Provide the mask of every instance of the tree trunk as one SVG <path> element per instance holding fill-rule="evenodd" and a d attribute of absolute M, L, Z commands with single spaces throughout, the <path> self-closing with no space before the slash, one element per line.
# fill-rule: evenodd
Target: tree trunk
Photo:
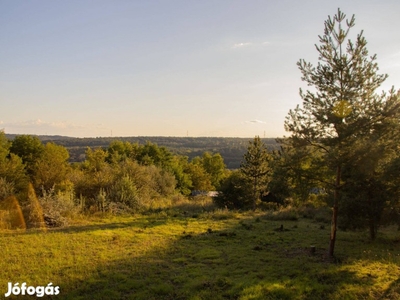
<path fill-rule="evenodd" d="M 334 201 L 332 218 L 331 229 L 330 239 L 329 252 L 329 256 L 333 258 L 336 238 L 337 225 L 338 207 L 339 199 L 340 195 L 339 191 L 341 178 L 341 165 L 338 165 L 337 168 L 336 179 L 334 195 Z"/>
<path fill-rule="evenodd" d="M 256 175 L 254 178 L 253 196 L 253 211 L 257 210 L 256 209 L 256 201 L 258 200 L 257 197 L 257 191 L 258 179 Z"/>
<path fill-rule="evenodd" d="M 373 217 L 370 217 L 369 221 L 370 237 L 371 240 L 375 240 L 376 236 L 375 223 Z"/>
<path fill-rule="evenodd" d="M 369 223 L 370 239 L 373 240 L 376 238 L 376 229 L 374 216 L 373 209 L 372 201 L 370 196 L 369 195 L 368 202 L 369 207 L 368 209 L 369 219 Z"/>

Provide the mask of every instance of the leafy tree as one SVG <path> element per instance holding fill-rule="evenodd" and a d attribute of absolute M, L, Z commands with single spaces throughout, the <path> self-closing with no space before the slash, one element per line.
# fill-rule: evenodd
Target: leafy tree
<path fill-rule="evenodd" d="M 220 185 L 222 180 L 226 177 L 226 167 L 224 161 L 222 157 L 219 153 L 212 154 L 212 153 L 205 151 L 201 157 L 196 157 L 192 159 L 192 164 L 197 164 L 202 166 L 205 171 L 210 176 L 212 187 L 210 188 L 218 189 Z"/>
<path fill-rule="evenodd" d="M 108 167 L 107 160 L 106 162 L 107 156 L 107 152 L 102 149 L 99 148 L 94 150 L 88 147 L 85 154 L 86 158 L 86 159 L 83 165 L 84 168 L 93 171 L 100 171 L 103 169 Z"/>
<path fill-rule="evenodd" d="M 2 196 L 12 196 L 10 193 L 11 191 L 17 193 L 25 191 L 28 183 L 28 178 L 25 171 L 25 167 L 23 163 L 21 158 L 14 154 L 10 153 L 10 149 L 11 143 L 7 139 L 3 131 L 0 131 L 0 178 L 2 178 L 2 185 L 5 189 L 5 194 Z"/>
<path fill-rule="evenodd" d="M 44 150 L 44 146 L 38 137 L 34 137 L 29 135 L 19 135 L 13 140 L 10 148 L 10 152 L 20 157 L 25 165 L 28 174 L 33 180 L 34 170 L 34 166 L 37 161 L 41 156 Z"/>
<path fill-rule="evenodd" d="M 47 191 L 56 185 L 64 181 L 69 168 L 68 160 L 69 156 L 67 149 L 62 146 L 57 145 L 53 143 L 47 143 L 40 157 L 36 162 L 34 166 L 34 180 L 36 189 L 43 188 Z"/>
<path fill-rule="evenodd" d="M 85 207 L 88 208 L 92 205 L 97 205 L 96 200 L 101 190 L 105 191 L 109 189 L 111 185 L 115 182 L 115 171 L 110 164 L 106 163 L 107 152 L 101 149 L 94 149 L 88 148 L 86 152 L 86 160 L 78 166 L 69 177 L 75 187 L 76 196 L 86 199 Z"/>
<path fill-rule="evenodd" d="M 185 173 L 188 173 L 190 177 L 192 183 L 191 188 L 193 190 L 204 191 L 208 191 L 213 190 L 214 187 L 211 183 L 211 175 L 206 172 L 201 164 L 191 163 L 189 164 L 188 164 L 185 170 Z"/>
<path fill-rule="evenodd" d="M 5 157 L 9 154 L 9 150 L 11 145 L 10 141 L 6 138 L 4 131 L 0 130 L 0 157 Z"/>
<path fill-rule="evenodd" d="M 147 143 L 139 148 L 139 153 L 137 157 L 138 160 L 141 164 L 146 165 L 155 165 L 160 167 L 167 168 L 169 167 L 173 158 L 172 154 L 169 150 L 164 147 L 160 147 L 156 144 L 150 143 L 152 142 L 147 142 Z"/>
<path fill-rule="evenodd" d="M 107 150 L 108 154 L 109 154 L 107 160 L 110 162 L 118 162 L 130 158 L 135 160 L 139 153 L 139 145 L 137 144 L 133 144 L 129 142 L 125 142 L 118 140 L 111 142 Z"/>
<path fill-rule="evenodd" d="M 253 194 L 252 197 L 253 209 L 255 209 L 257 200 L 259 200 L 261 193 L 266 190 L 268 181 L 268 176 L 270 172 L 269 161 L 272 159 L 264 143 L 260 139 L 257 135 L 253 140 L 249 142 L 247 151 L 244 155 L 244 160 L 241 165 L 240 170 L 245 177 L 252 183 Z"/>
<path fill-rule="evenodd" d="M 319 62 L 316 67 L 304 60 L 298 61 L 298 66 L 302 74 L 302 79 L 315 90 L 300 91 L 300 95 L 303 100 L 302 106 L 290 111 L 285 122 L 285 129 L 293 134 L 289 139 L 293 146 L 298 148 L 311 147 L 313 152 L 319 152 L 316 156 L 325 165 L 327 174 L 322 178 L 333 178 L 327 183 L 333 192 L 333 209 L 329 251 L 329 255 L 333 256 L 336 237 L 338 211 L 343 183 L 342 172 L 343 166 L 355 159 L 354 145 L 360 140 L 367 139 L 374 131 L 378 130 L 383 122 L 391 123 L 387 120 L 395 118 L 398 109 L 397 100 L 397 94 L 393 89 L 387 94 L 378 95 L 375 91 L 388 76 L 377 74 L 378 68 L 376 61 L 376 55 L 370 57 L 366 47 L 367 43 L 362 32 L 358 34 L 354 43 L 348 38 L 350 30 L 355 24 L 354 14 L 350 20 L 339 10 L 333 18 L 329 17 L 325 24 L 324 34 L 319 36 L 320 44 L 316 46 L 319 57 Z"/>
<path fill-rule="evenodd" d="M 185 172 L 188 162 L 188 158 L 184 156 L 173 156 L 169 166 L 167 168 L 163 168 L 167 171 L 171 173 L 175 176 L 176 182 L 176 189 L 181 193 L 184 195 L 189 195 L 191 191 L 190 190 L 191 185 L 192 187 L 192 182 L 189 174 Z"/>

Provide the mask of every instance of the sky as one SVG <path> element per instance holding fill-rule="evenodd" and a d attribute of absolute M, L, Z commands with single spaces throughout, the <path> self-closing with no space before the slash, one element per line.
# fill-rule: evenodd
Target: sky
<path fill-rule="evenodd" d="M 301 103 L 299 88 L 306 88 L 296 64 L 301 58 L 316 65 L 319 57 L 315 47 L 323 33 L 325 20 L 340 8 L 349 18 L 355 13 L 356 25 L 352 30 L 355 35 L 363 29 L 370 55 L 376 54 L 380 73 L 387 73 L 389 77 L 380 89 L 386 91 L 393 87 L 400 88 L 400 0 L 354 0 L 350 1 L 316 0 L 279 1 L 271 0 L 159 0 L 113 0 L 28 0 L 20 1 L 0 0 L 0 128 L 7 133 L 69 136 L 73 137 L 144 136 L 239 137 L 279 137 L 290 134 L 284 131 L 284 121 L 289 111 Z"/>

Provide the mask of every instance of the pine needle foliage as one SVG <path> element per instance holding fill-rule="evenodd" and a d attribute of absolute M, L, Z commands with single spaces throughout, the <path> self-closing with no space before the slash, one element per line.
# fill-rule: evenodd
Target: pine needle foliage
<path fill-rule="evenodd" d="M 342 180 L 342 168 L 349 162 L 353 161 L 357 154 L 354 150 L 354 146 L 362 140 L 371 141 L 370 137 L 380 130 L 382 135 L 388 133 L 387 127 L 381 125 L 398 122 L 399 107 L 398 94 L 393 88 L 387 93 L 377 93 L 376 91 L 386 78 L 387 74 L 378 74 L 377 55 L 370 56 L 367 49 L 367 43 L 362 31 L 357 35 L 354 42 L 350 38 L 349 33 L 355 25 L 355 15 L 348 19 L 339 8 L 333 19 L 329 16 L 325 23 L 324 34 L 318 37 L 320 44 L 316 46 L 319 61 L 316 66 L 302 59 L 297 64 L 302 74 L 302 80 L 312 87 L 312 90 L 304 91 L 300 89 L 300 96 L 303 101 L 302 106 L 297 106 L 294 110 L 290 110 L 285 122 L 285 129 L 291 133 L 290 142 L 296 148 L 311 147 L 320 152 L 319 156 L 322 160 L 328 171 L 325 177 L 330 188 L 333 192 L 334 199 L 329 254 L 333 256 L 336 234 L 338 209 L 341 196 Z"/>
<path fill-rule="evenodd" d="M 243 175 L 250 181 L 252 182 L 253 192 L 252 198 L 253 202 L 253 209 L 255 209 L 257 200 L 260 198 L 262 191 L 266 189 L 268 181 L 268 176 L 270 173 L 269 161 L 272 159 L 270 154 L 269 154 L 265 144 L 261 140 L 259 136 L 256 136 L 253 141 L 249 141 L 249 143 L 247 151 L 244 155 L 244 159 L 241 165 L 240 170 Z"/>

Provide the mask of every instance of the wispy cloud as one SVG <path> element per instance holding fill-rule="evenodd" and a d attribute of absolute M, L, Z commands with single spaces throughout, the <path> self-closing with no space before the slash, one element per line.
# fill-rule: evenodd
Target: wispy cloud
<path fill-rule="evenodd" d="M 0 121 L 0 129 L 5 129 L 6 133 L 26 134 L 53 135 L 81 136 L 84 136 L 96 134 L 101 134 L 103 135 L 110 130 L 106 128 L 101 124 L 87 124 L 81 125 L 73 123 L 66 121 L 50 122 L 44 121 L 40 119 L 32 120 L 14 122 L 8 122 Z M 91 134 L 89 133 L 94 132 Z"/>
<path fill-rule="evenodd" d="M 266 124 L 266 122 L 259 120 L 255 119 L 255 120 L 246 121 L 245 123 L 252 124 Z"/>
<path fill-rule="evenodd" d="M 271 45 L 272 45 L 272 43 L 267 41 L 263 41 L 265 42 L 243 42 L 234 44 L 231 48 L 233 49 L 246 48 L 256 48 L 265 47 Z"/>
<path fill-rule="evenodd" d="M 232 46 L 232 48 L 239 48 L 246 47 L 252 45 L 252 43 L 247 42 L 245 43 L 237 43 Z"/>
<path fill-rule="evenodd" d="M 85 127 L 81 126 L 67 122 L 47 122 L 41 120 L 41 119 L 37 119 L 35 120 L 31 120 L 16 122 L 6 122 L 0 121 L 0 123 L 3 127 L 22 128 L 55 128 L 59 129 L 74 128 L 74 129 L 79 128 L 83 128 Z"/>

